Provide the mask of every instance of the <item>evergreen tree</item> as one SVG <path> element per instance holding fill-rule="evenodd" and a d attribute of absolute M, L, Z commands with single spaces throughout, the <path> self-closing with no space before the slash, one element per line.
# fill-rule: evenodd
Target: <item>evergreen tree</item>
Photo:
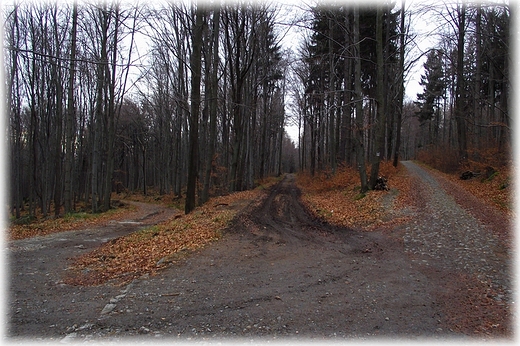
<path fill-rule="evenodd" d="M 423 124 L 428 123 L 433 131 L 433 136 L 429 140 L 435 140 L 438 134 L 438 130 L 440 126 L 440 120 L 441 106 L 440 102 L 444 95 L 446 87 L 443 64 L 443 54 L 442 50 L 434 49 L 427 54 L 427 60 L 423 65 L 425 70 L 424 74 L 421 76 L 420 85 L 424 87 L 424 92 L 416 95 L 418 100 L 416 103 L 420 109 L 416 114 L 422 125 Z"/>

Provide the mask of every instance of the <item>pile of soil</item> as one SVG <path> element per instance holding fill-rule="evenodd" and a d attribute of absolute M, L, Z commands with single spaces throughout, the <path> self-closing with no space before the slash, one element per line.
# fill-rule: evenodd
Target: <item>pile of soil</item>
<path fill-rule="evenodd" d="M 363 232 L 332 226 L 312 217 L 300 203 L 300 192 L 294 183 L 294 176 L 288 175 L 284 180 L 272 187 L 265 199 L 252 204 L 237 217 L 222 239 L 152 277 L 144 276 L 123 287 L 110 283 L 95 287 L 77 287 L 59 282 L 69 257 L 88 240 L 86 233 L 71 233 L 67 242 L 58 239 L 25 247 L 22 243 L 11 243 L 10 259 L 12 264 L 8 332 L 11 339 L 40 338 L 55 340 L 117 340 L 129 338 L 179 338 L 183 340 L 246 338 L 250 341 L 281 338 L 302 339 L 361 338 L 464 339 L 487 336 L 509 338 L 513 335 L 508 300 L 497 301 L 481 294 L 487 292 L 481 282 L 423 254 L 407 252 L 403 238 L 407 224 L 393 231 Z M 467 310 L 467 301 L 480 308 Z M 502 317 L 494 315 L 500 309 Z"/>

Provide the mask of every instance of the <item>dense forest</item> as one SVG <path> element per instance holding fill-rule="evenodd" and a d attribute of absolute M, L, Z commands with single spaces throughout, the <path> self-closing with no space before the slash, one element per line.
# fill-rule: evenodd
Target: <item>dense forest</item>
<path fill-rule="evenodd" d="M 375 186 L 380 160 L 392 160 L 396 166 L 400 156 L 409 159 L 419 158 L 433 164 L 446 171 L 453 171 L 470 162 L 505 164 L 510 157 L 511 121 L 508 109 L 509 81 L 509 41 L 510 11 L 507 5 L 478 3 L 472 5 L 463 1 L 425 6 L 412 12 L 407 10 L 405 4 L 385 3 L 369 8 L 336 5 L 316 6 L 312 11 L 312 33 L 302 45 L 299 62 L 295 67 L 298 89 L 294 91 L 299 116 L 300 140 L 300 169 L 307 170 L 312 174 L 317 170 L 334 170 L 341 164 L 359 167 L 362 192 Z M 439 22 L 436 32 L 439 38 L 438 46 L 416 56 L 410 53 L 418 38 L 411 27 L 411 17 L 426 13 Z M 423 56 L 427 57 L 420 83 L 424 89 L 415 102 L 404 98 L 406 77 L 412 65 Z"/>
<path fill-rule="evenodd" d="M 334 171 L 345 165 L 358 168 L 362 193 L 374 187 L 381 160 L 393 160 L 395 166 L 400 158 L 441 161 L 444 170 L 455 170 L 469 161 L 485 163 L 491 158 L 502 165 L 509 159 L 511 140 L 511 120 L 509 111 L 510 11 L 508 3 L 452 2 L 411 10 L 405 3 L 383 2 L 369 6 L 325 3 L 299 10 L 292 20 L 280 20 L 282 4 L 242 1 L 221 3 L 217 0 L 210 2 L 154 2 L 147 4 L 124 2 L 16 2 L 4 5 L 4 72 L 5 78 L 9 174 L 9 204 L 12 215 L 18 218 L 24 209 L 30 214 L 59 215 L 75 210 L 80 202 L 95 212 L 109 210 L 112 192 L 153 192 L 186 197 L 186 214 L 211 196 L 253 188 L 261 178 L 298 170 L 314 174 L 318 171 Z M 429 12 L 440 21 L 438 46 L 426 52 L 421 85 L 424 89 L 415 102 L 404 100 L 406 76 L 419 57 L 410 54 L 417 39 L 410 24 L 415 11 Z M 305 33 L 297 53 L 284 48 L 281 43 L 288 26 L 300 26 Z M 298 143 L 293 143 L 284 129 L 290 122 L 299 125 Z"/>

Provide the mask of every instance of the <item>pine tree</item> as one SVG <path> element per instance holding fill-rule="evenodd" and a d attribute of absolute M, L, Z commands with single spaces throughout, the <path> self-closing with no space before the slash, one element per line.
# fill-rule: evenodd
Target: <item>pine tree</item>
<path fill-rule="evenodd" d="M 420 109 L 416 114 L 422 125 L 428 123 L 433 133 L 430 141 L 437 139 L 438 131 L 440 124 L 440 102 L 444 95 L 446 87 L 443 64 L 443 53 L 441 50 L 433 49 L 427 54 L 427 60 L 424 65 L 425 73 L 421 76 L 420 85 L 424 87 L 424 92 L 416 95 L 418 100 L 416 103 Z"/>

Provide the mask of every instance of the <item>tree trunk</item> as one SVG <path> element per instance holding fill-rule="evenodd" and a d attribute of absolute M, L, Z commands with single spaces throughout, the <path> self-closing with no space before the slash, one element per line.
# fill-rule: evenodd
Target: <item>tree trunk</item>
<path fill-rule="evenodd" d="M 200 103 L 201 63 L 202 38 L 203 30 L 203 9 L 198 5 L 196 5 L 195 16 L 195 22 L 193 27 L 192 46 L 192 51 L 190 60 L 191 74 L 191 104 L 189 122 L 190 127 L 189 132 L 188 176 L 185 209 L 186 214 L 190 213 L 196 206 L 196 193 L 198 154 L 198 130 Z"/>
<path fill-rule="evenodd" d="M 64 212 L 69 214 L 72 210 L 72 169 L 74 157 L 73 152 L 74 129 L 75 115 L 74 94 L 76 59 L 77 28 L 78 16 L 77 1 L 74 1 L 73 6 L 71 37 L 71 47 L 69 69 L 69 78 L 67 100 L 67 113 L 65 121 L 65 149 L 64 172 Z"/>
<path fill-rule="evenodd" d="M 52 64 L 53 74 L 54 78 L 53 82 L 55 87 L 55 96 L 56 102 L 54 118 L 55 129 L 55 135 L 54 168 L 54 200 L 55 216 L 59 216 L 61 208 L 62 200 L 62 146 L 63 124 L 63 92 L 61 59 L 56 59 Z M 60 38 L 58 32 L 58 28 L 57 7 L 53 7 L 53 31 L 56 48 L 56 52 L 55 53 L 57 57 L 61 56 Z"/>
<path fill-rule="evenodd" d="M 473 99 L 474 101 L 473 107 L 474 107 L 473 115 L 475 120 L 475 124 L 480 125 L 482 121 L 481 94 L 482 66 L 482 30 L 481 26 L 482 12 L 482 8 L 480 2 L 477 2 L 476 16 L 475 21 L 475 41 L 476 39 L 475 48 L 475 63 L 476 67 Z M 490 144 L 482 138 L 482 126 L 477 126 L 476 130 L 478 133 L 474 137 L 476 147 L 480 146 L 479 149 L 483 149 Z"/>
<path fill-rule="evenodd" d="M 97 81 L 96 106 L 93 118 L 93 129 L 94 133 L 92 167 L 92 212 L 95 213 L 99 212 L 100 190 L 100 178 L 102 170 L 101 163 L 101 144 L 104 139 L 102 135 L 106 131 L 103 131 L 102 123 L 103 119 L 106 115 L 106 110 L 104 96 L 107 78 L 106 74 L 108 69 L 108 55 L 107 51 L 108 31 L 108 15 L 106 6 L 98 10 L 101 24 L 100 53 L 100 60 L 97 66 Z"/>
<path fill-rule="evenodd" d="M 285 78 L 283 81 L 281 97 L 282 98 L 281 103 L 281 107 L 282 106 L 280 110 L 281 113 L 280 118 L 280 122 L 278 128 L 279 133 L 278 158 L 278 167 L 277 176 L 281 176 L 283 172 L 282 167 L 283 142 L 284 135 L 285 131 L 284 129 L 285 119 L 284 109 L 285 101 L 286 83 Z"/>
<path fill-rule="evenodd" d="M 402 0 L 401 7 L 400 39 L 399 58 L 399 74 L 400 78 L 399 85 L 399 89 L 398 110 L 396 128 L 396 141 L 393 162 L 393 166 L 397 167 L 398 163 L 400 147 L 401 143 L 401 128 L 403 108 L 404 98 L 404 69 L 405 47 L 405 0 Z"/>
<path fill-rule="evenodd" d="M 467 142 L 466 125 L 464 107 L 465 109 L 464 82 L 463 80 L 464 76 L 464 43 L 465 33 L 466 11 L 466 5 L 463 1 L 462 5 L 457 5 L 458 22 L 457 59 L 456 76 L 457 74 L 455 98 L 455 117 L 457 125 L 457 134 L 459 154 L 459 159 L 463 161 L 467 160 Z"/>
<path fill-rule="evenodd" d="M 219 53 L 220 12 L 220 4 L 214 8 L 213 21 L 213 32 L 212 51 L 213 55 L 212 60 L 212 70 L 210 71 L 209 86 L 209 122 L 209 144 L 207 149 L 208 151 L 205 166 L 203 188 L 200 198 L 201 203 L 205 203 L 209 198 L 209 192 L 211 180 L 211 173 L 215 150 L 217 131 L 218 95 L 218 75 Z"/>
<path fill-rule="evenodd" d="M 334 53 L 333 40 L 334 30 L 332 17 L 328 19 L 329 31 L 328 45 L 329 55 L 329 84 L 328 107 L 328 124 L 329 132 L 327 137 L 329 142 L 328 148 L 329 156 L 329 161 L 333 174 L 335 174 L 337 166 L 336 148 L 335 125 L 335 107 L 333 107 L 335 100 L 336 100 L 335 85 L 336 80 L 335 75 L 335 70 L 334 66 L 335 60 Z"/>
<path fill-rule="evenodd" d="M 377 93 L 376 97 L 377 107 L 376 114 L 377 114 L 375 123 L 376 125 L 374 145 L 375 152 L 372 156 L 372 162 L 369 186 L 370 189 L 374 189 L 379 173 L 379 168 L 381 157 L 384 147 L 385 119 L 386 117 L 384 101 L 384 70 L 383 47 L 383 38 L 382 34 L 383 24 L 383 12 L 381 7 L 379 4 L 377 8 L 376 31 L 376 44 L 377 66 L 377 72 L 376 83 Z"/>
<path fill-rule="evenodd" d="M 18 70 L 19 68 L 18 53 L 14 48 L 10 53 L 11 62 L 8 88 L 7 93 L 7 107 L 9 114 L 11 126 L 9 126 L 12 158 L 11 188 L 12 200 L 15 217 L 20 218 L 20 210 L 22 206 L 22 193 L 21 189 L 22 175 L 22 168 L 21 157 L 22 159 L 21 140 L 22 135 L 21 126 L 21 118 L 20 101 L 21 103 L 20 87 L 18 81 Z M 13 47 L 19 47 L 19 41 L 20 37 L 18 15 L 18 5 L 15 5 L 12 14 L 12 20 L 10 34 L 10 40 L 9 44 Z"/>
<path fill-rule="evenodd" d="M 352 68 L 351 49 L 345 49 L 344 70 L 344 97 L 342 111 L 341 131 L 340 154 L 340 158 L 350 165 L 351 161 L 352 132 L 350 129 L 352 126 L 352 105 L 351 107 L 352 93 L 351 82 Z M 352 31 L 350 30 L 351 26 L 349 13 L 345 17 L 345 43 L 349 48 L 351 45 L 351 35 Z"/>
<path fill-rule="evenodd" d="M 107 141 L 106 170 L 104 180 L 104 185 L 103 210 L 106 211 L 110 209 L 110 204 L 112 188 L 112 183 L 114 167 L 114 153 L 115 131 L 116 103 L 115 87 L 116 79 L 117 55 L 118 51 L 117 47 L 118 43 L 118 39 L 120 10 L 118 5 L 116 4 L 114 16 L 115 18 L 113 43 L 112 46 L 112 56 L 111 71 L 107 68 L 106 75 L 109 79 L 108 84 L 109 92 L 108 109 L 106 113 L 108 118 Z"/>
<path fill-rule="evenodd" d="M 354 79 L 354 85 L 356 101 L 356 151 L 357 163 L 360 176 L 361 186 L 360 192 L 365 193 L 368 189 L 367 179 L 364 155 L 363 135 L 364 129 L 363 104 L 363 98 L 361 86 L 361 64 L 360 49 L 359 18 L 359 7 L 356 3 L 354 7 L 354 53 L 355 64 Z"/>

